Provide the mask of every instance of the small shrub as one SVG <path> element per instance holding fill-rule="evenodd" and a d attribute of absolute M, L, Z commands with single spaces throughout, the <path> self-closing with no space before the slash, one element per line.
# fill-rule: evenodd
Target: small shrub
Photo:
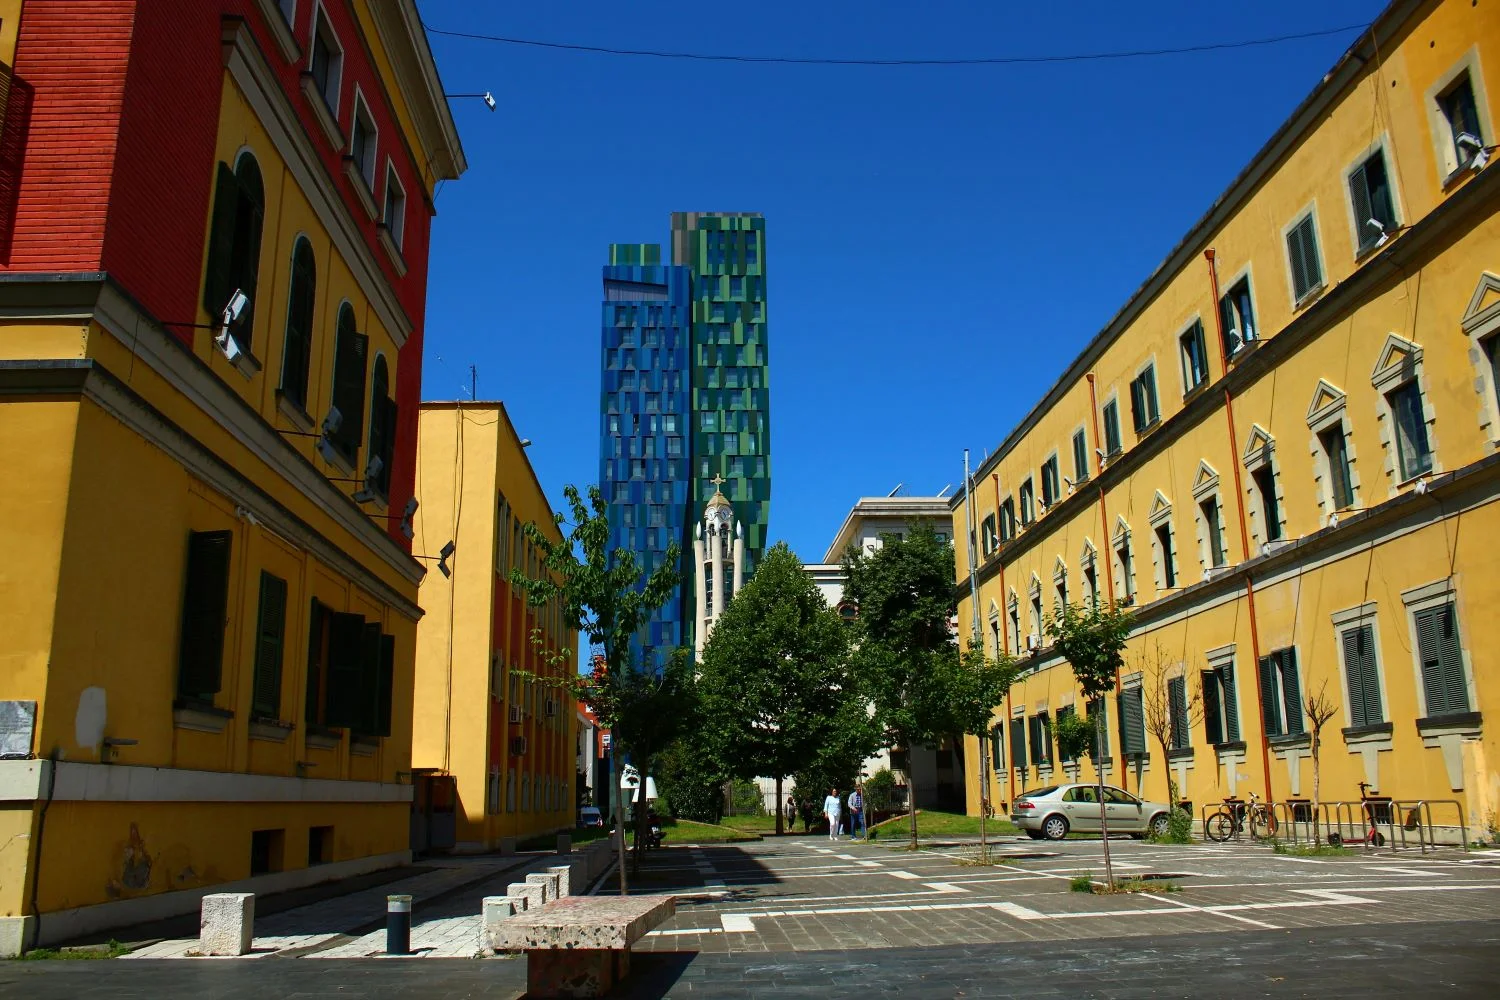
<path fill-rule="evenodd" d="M 1180 886 L 1170 881 L 1144 880 L 1138 878 L 1124 879 L 1117 884 L 1113 891 L 1117 893 L 1143 893 L 1154 894 L 1173 893 L 1182 891 Z"/>
<path fill-rule="evenodd" d="M 1081 874 L 1073 877 L 1070 881 L 1070 890 L 1074 892 L 1094 893 L 1096 890 L 1091 874 Z"/>
<path fill-rule="evenodd" d="M 889 769 L 883 768 L 864 781 L 864 794 L 867 810 L 873 812 L 883 812 L 892 808 L 892 800 L 895 784 L 894 777 Z"/>
<path fill-rule="evenodd" d="M 1181 809 L 1175 809 L 1169 814 L 1167 830 L 1159 836 L 1153 834 L 1148 837 L 1150 843 L 1184 845 L 1193 843 L 1193 819 L 1189 813 Z"/>

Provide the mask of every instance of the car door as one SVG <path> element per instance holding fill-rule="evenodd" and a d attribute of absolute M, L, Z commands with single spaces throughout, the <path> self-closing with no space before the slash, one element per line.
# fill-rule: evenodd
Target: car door
<path fill-rule="evenodd" d="M 1104 790 L 1105 794 L 1108 824 L 1111 833 L 1144 833 L 1149 817 L 1145 816 L 1141 800 L 1120 789 L 1106 786 Z"/>
<path fill-rule="evenodd" d="M 1068 818 L 1070 829 L 1076 832 L 1098 832 L 1100 828 L 1100 813 L 1096 787 L 1079 785 L 1069 788 L 1063 794 L 1063 812 Z"/>

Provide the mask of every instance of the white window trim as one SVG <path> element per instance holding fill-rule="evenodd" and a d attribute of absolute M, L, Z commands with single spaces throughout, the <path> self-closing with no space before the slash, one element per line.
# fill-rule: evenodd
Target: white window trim
<path fill-rule="evenodd" d="M 1351 695 L 1348 683 L 1348 666 L 1344 656 L 1344 633 L 1357 627 L 1370 626 L 1372 633 L 1372 647 L 1376 661 L 1376 669 L 1382 713 L 1381 723 L 1391 722 L 1390 700 L 1387 691 L 1386 672 L 1382 654 L 1376 602 L 1367 602 L 1358 606 L 1332 613 L 1330 617 L 1333 628 L 1339 677 L 1342 694 L 1346 727 L 1353 727 Z"/>
<path fill-rule="evenodd" d="M 326 27 L 327 35 L 339 55 L 337 72 L 331 81 L 332 96 L 318 92 L 325 101 L 335 120 L 338 121 L 341 105 L 343 76 L 345 67 L 346 50 L 326 13 L 323 0 L 315 0 L 312 14 L 307 57 L 307 70 L 311 72 L 314 48 L 313 41 L 316 37 L 320 27 Z"/>
<path fill-rule="evenodd" d="M 1366 219 L 1357 219 L 1350 190 L 1350 179 L 1356 170 L 1378 153 L 1383 154 L 1393 209 L 1395 214 L 1394 227 L 1401 228 L 1406 215 L 1400 196 L 1401 190 L 1394 155 L 1388 132 L 1383 132 L 1349 163 L 1343 172 L 1343 198 L 1349 223 L 1352 257 L 1357 262 L 1365 259 L 1381 248 L 1374 244 L 1361 251 L 1361 233 L 1368 228 Z"/>
<path fill-rule="evenodd" d="M 1371 383 L 1376 392 L 1376 403 L 1381 442 L 1384 453 L 1384 468 L 1388 481 L 1388 497 L 1393 497 L 1417 481 L 1437 476 L 1443 471 L 1440 459 L 1439 443 L 1435 425 L 1436 415 L 1423 367 L 1423 348 L 1418 344 L 1392 333 L 1388 335 L 1371 375 Z M 1402 478 L 1395 428 L 1388 395 L 1412 381 L 1416 384 L 1422 403 L 1423 421 L 1426 426 L 1428 442 L 1432 457 L 1431 469 L 1408 478 Z M 1398 352 L 1406 354 L 1403 361 L 1395 362 L 1392 357 Z"/>
<path fill-rule="evenodd" d="M 1248 743 L 1243 724 L 1244 717 L 1241 709 L 1242 689 L 1244 685 L 1238 673 L 1236 663 L 1236 644 L 1231 643 L 1205 652 L 1206 671 L 1226 670 L 1234 681 L 1234 704 L 1226 707 L 1221 700 L 1221 725 L 1223 721 L 1223 712 L 1228 707 L 1232 707 L 1239 731 L 1240 742 Z M 1229 734 L 1227 725 L 1224 725 L 1223 735 L 1227 738 Z"/>
<path fill-rule="evenodd" d="M 1007 627 L 1011 629 L 1014 634 L 1010 637 L 1014 640 L 1017 655 L 1024 649 L 1023 637 L 1020 630 L 1019 598 L 1015 590 L 1010 587 L 1006 604 L 1008 616 Z"/>
<path fill-rule="evenodd" d="M 1318 215 L 1316 198 L 1295 214 L 1290 222 L 1283 227 L 1281 235 L 1281 253 L 1292 311 L 1297 312 L 1318 300 L 1328 285 L 1329 278 L 1322 243 L 1320 222 Z M 1320 281 L 1301 298 L 1297 297 L 1296 285 L 1288 240 L 1290 233 L 1309 217 L 1313 220 L 1314 245 L 1319 271 Z"/>
<path fill-rule="evenodd" d="M 300 60 L 302 52 L 295 38 L 297 11 L 297 0 L 258 0 L 263 16 L 285 59 L 292 64 Z M 286 10 L 289 5 L 290 11 Z"/>
<path fill-rule="evenodd" d="M 1500 276 L 1486 270 L 1481 276 L 1460 324 L 1470 342 L 1469 357 L 1475 368 L 1475 392 L 1480 397 L 1478 409 L 1480 428 L 1493 448 L 1500 447 L 1500 401 L 1491 366 L 1482 341 L 1500 335 L 1500 299 L 1484 307 L 1485 300 L 1490 293 L 1500 293 Z"/>
<path fill-rule="evenodd" d="M 1039 498 L 1036 491 L 1036 476 L 1028 475 L 1018 487 L 1017 492 L 1018 534 L 1034 525 L 1039 519 Z M 1030 517 L 1028 520 L 1025 499 L 1028 485 L 1031 501 Z"/>
<path fill-rule="evenodd" d="M 1160 491 L 1156 491 L 1148 518 L 1148 522 L 1151 528 L 1151 541 L 1154 583 L 1158 592 L 1170 589 L 1177 589 L 1182 586 L 1177 566 L 1177 545 L 1174 526 L 1172 522 L 1173 505 Z M 1172 569 L 1175 582 L 1169 587 L 1166 582 L 1166 554 L 1162 549 L 1158 533 L 1162 528 L 1166 528 L 1172 551 Z"/>
<path fill-rule="evenodd" d="M 1324 379 L 1319 379 L 1309 406 L 1306 419 L 1310 431 L 1309 448 L 1313 460 L 1315 485 L 1321 524 L 1328 526 L 1338 511 L 1335 505 L 1331 464 L 1320 436 L 1330 430 L 1337 429 L 1343 436 L 1348 459 L 1352 498 L 1351 511 L 1360 509 L 1360 479 L 1352 427 L 1347 415 L 1347 397 L 1343 390 Z"/>
<path fill-rule="evenodd" d="M 1425 700 L 1426 695 L 1421 668 L 1421 657 L 1416 622 L 1418 612 L 1450 602 L 1454 605 L 1455 627 L 1458 633 L 1462 666 L 1464 671 L 1468 703 L 1474 711 L 1479 705 L 1475 684 L 1469 644 L 1465 634 L 1466 615 L 1462 613 L 1457 593 L 1458 580 L 1455 576 L 1403 591 L 1401 595 L 1407 618 L 1414 681 L 1417 701 L 1421 708 L 1418 718 L 1430 717 Z"/>
<path fill-rule="evenodd" d="M 1062 599 L 1061 591 L 1065 591 L 1067 587 L 1068 573 L 1068 567 L 1062 556 L 1058 555 L 1055 560 L 1052 577 L 1054 589 L 1054 604 L 1060 611 L 1065 602 Z"/>
<path fill-rule="evenodd" d="M 380 226 L 398 252 L 403 249 L 407 217 L 406 190 L 400 180 L 393 161 L 388 155 L 386 159 L 385 186 L 381 203 L 381 213 Z M 392 184 L 400 196 L 401 214 L 398 226 L 392 228 L 390 219 L 386 213 L 386 207 L 389 203 Z"/>
<path fill-rule="evenodd" d="M 369 174 L 365 175 L 365 165 L 355 162 L 354 166 L 358 175 L 372 196 L 376 193 L 379 161 L 379 129 L 360 85 L 356 82 L 353 89 L 353 96 L 351 104 L 351 123 L 348 142 L 344 151 L 345 155 L 352 159 L 353 153 L 354 125 L 362 116 L 371 134 L 371 143 L 367 153 Z"/>
<path fill-rule="evenodd" d="M 1198 545 L 1198 558 L 1204 579 L 1210 579 L 1214 574 L 1225 572 L 1230 565 L 1219 473 L 1205 460 L 1200 460 L 1192 488 L 1194 519 Z M 1208 527 L 1202 513 L 1202 505 L 1211 500 L 1217 512 L 1224 551 L 1224 564 L 1218 568 L 1213 565 L 1209 548 Z"/>
<path fill-rule="evenodd" d="M 1247 263 L 1226 280 L 1220 280 L 1220 300 L 1227 298 L 1229 294 L 1242 279 L 1246 282 L 1254 325 L 1253 336 L 1247 340 L 1241 336 L 1241 348 L 1228 355 L 1230 362 L 1244 355 L 1246 344 L 1259 343 L 1261 339 L 1260 315 L 1256 299 L 1256 283 L 1253 273 L 1253 264 Z M 1219 303 L 1215 302 L 1215 309 L 1220 308 Z"/>
<path fill-rule="evenodd" d="M 1040 650 L 1042 644 L 1043 626 L 1042 618 L 1038 613 L 1038 607 L 1041 607 L 1043 616 L 1045 612 L 1045 606 L 1042 602 L 1042 588 L 1040 578 L 1033 571 L 1028 587 L 1028 609 L 1033 628 L 1029 634 L 1035 636 L 1037 643 L 1037 649 Z"/>
<path fill-rule="evenodd" d="M 1275 440 L 1260 424 L 1253 424 L 1241 460 L 1247 474 L 1243 487 L 1249 499 L 1249 531 L 1252 541 L 1258 546 L 1279 545 L 1289 541 L 1286 525 L 1287 513 L 1280 467 L 1274 462 Z M 1280 538 L 1270 543 L 1264 524 L 1264 505 L 1253 473 L 1264 467 L 1270 468 L 1275 491 L 1279 518 Z"/>
<path fill-rule="evenodd" d="M 1038 508 L 1038 521 L 1042 515 L 1049 512 L 1060 503 L 1065 496 L 1063 489 L 1059 452 L 1054 449 L 1044 460 L 1038 469 L 1037 475 L 1039 486 L 1045 483 L 1046 477 L 1046 467 L 1048 462 L 1054 463 L 1056 474 L 1056 484 L 1057 493 L 1051 504 L 1045 504 L 1041 495 L 1037 496 L 1036 501 Z"/>
<path fill-rule="evenodd" d="M 1181 396 L 1185 398 L 1189 394 L 1213 382 L 1212 369 L 1209 363 L 1207 343 L 1208 332 L 1207 327 L 1203 326 L 1201 315 L 1196 313 L 1177 329 L 1175 340 L 1178 348 L 1179 362 L 1179 372 L 1182 388 Z M 1196 385 L 1189 385 L 1188 359 L 1182 345 L 1184 336 L 1193 328 L 1195 323 L 1202 329 L 1205 375 L 1204 380 Z"/>
<path fill-rule="evenodd" d="M 1164 421 L 1166 417 L 1162 407 L 1160 377 L 1160 371 L 1156 356 L 1154 352 L 1140 363 L 1131 379 L 1131 385 L 1148 370 L 1152 370 L 1156 419 L 1150 422 L 1139 432 L 1134 431 L 1134 422 L 1131 428 L 1135 434 L 1137 444 L 1156 430 Z"/>
<path fill-rule="evenodd" d="M 1085 536 L 1079 562 L 1080 576 L 1080 586 L 1087 586 L 1088 575 L 1091 570 L 1094 574 L 1094 588 L 1081 594 L 1087 597 L 1090 608 L 1097 606 L 1098 600 L 1097 594 L 1103 590 L 1099 578 L 1100 568 L 1098 550 L 1090 538 Z"/>
<path fill-rule="evenodd" d="M 1138 597 L 1138 593 L 1134 585 L 1135 571 L 1140 557 L 1133 543 L 1133 534 L 1127 522 L 1121 517 L 1117 517 L 1116 527 L 1111 539 L 1111 556 L 1118 571 L 1115 575 L 1116 590 L 1115 599 L 1120 602 L 1129 597 Z M 1120 551 L 1128 542 L 1131 553 L 1130 567 L 1128 575 L 1120 556 Z"/>
<path fill-rule="evenodd" d="M 1477 137 L 1488 146 L 1495 142 L 1495 134 L 1487 103 L 1487 94 L 1477 44 L 1472 46 L 1424 92 L 1423 103 L 1427 111 L 1430 133 L 1434 148 L 1437 179 L 1440 187 L 1447 188 L 1462 176 L 1454 155 L 1451 127 L 1437 102 L 1438 96 L 1448 89 L 1461 75 L 1468 72 L 1483 135 Z"/>
<path fill-rule="evenodd" d="M 999 605 L 992 599 L 990 602 L 987 614 L 987 622 L 990 626 L 989 634 L 985 637 L 985 645 L 990 645 L 993 637 L 993 646 L 992 655 L 999 657 L 1003 651 L 1003 640 L 1002 635 L 1003 629 Z"/>

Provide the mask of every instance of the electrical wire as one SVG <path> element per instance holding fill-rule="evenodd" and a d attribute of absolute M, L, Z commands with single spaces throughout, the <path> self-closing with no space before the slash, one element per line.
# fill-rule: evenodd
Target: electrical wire
<path fill-rule="evenodd" d="M 1294 41 L 1367 30 L 1371 25 L 1362 23 L 1304 32 L 1244 40 L 1198 44 L 1189 46 L 1079 53 L 979 57 L 870 59 L 862 58 L 802 57 L 621 48 L 539 40 L 438 28 L 424 22 L 423 26 L 429 34 L 519 46 L 592 54 L 677 60 L 758 64 L 875 67 L 936 67 L 1002 65 L 1025 65 L 1120 60 L 1200 53 L 1269 46 Z"/>

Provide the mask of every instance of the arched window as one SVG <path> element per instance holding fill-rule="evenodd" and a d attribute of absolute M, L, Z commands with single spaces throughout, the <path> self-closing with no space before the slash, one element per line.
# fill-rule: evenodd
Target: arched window
<path fill-rule="evenodd" d="M 330 435 L 330 441 L 352 469 L 356 463 L 361 437 L 364 408 L 366 362 L 368 350 L 368 337 L 358 332 L 353 307 L 346 301 L 340 307 L 337 318 L 335 355 L 333 377 L 332 404 L 339 412 L 341 420 L 338 431 Z"/>
<path fill-rule="evenodd" d="M 293 252 L 280 391 L 289 399 L 306 409 L 316 285 L 316 265 L 311 243 L 304 237 L 298 237 Z"/>
<path fill-rule="evenodd" d="M 367 481 L 366 486 L 372 487 L 382 496 L 387 496 L 394 449 L 397 406 L 390 397 L 389 375 L 386 359 L 382 354 L 376 358 L 372 377 L 370 419 L 367 463 L 377 457 L 382 461 L 375 475 Z"/>
<path fill-rule="evenodd" d="M 255 308 L 259 258 L 264 212 L 264 187 L 258 164 L 252 154 L 244 151 L 233 166 L 220 162 L 211 226 L 203 305 L 215 322 L 236 290 L 244 292 L 249 301 L 232 332 L 243 350 L 250 351 Z"/>

